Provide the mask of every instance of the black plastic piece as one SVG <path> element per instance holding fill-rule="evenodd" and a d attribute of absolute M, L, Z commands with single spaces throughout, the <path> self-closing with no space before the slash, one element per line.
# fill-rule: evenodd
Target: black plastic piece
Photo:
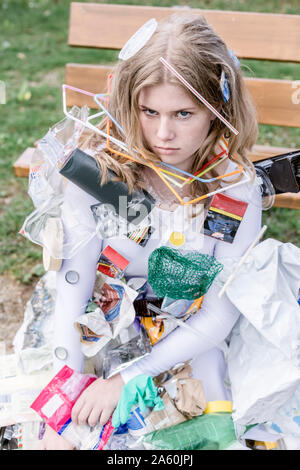
<path fill-rule="evenodd" d="M 116 174 L 110 170 L 108 171 L 109 179 L 104 185 L 100 185 L 101 177 L 101 171 L 95 159 L 91 156 L 79 149 L 75 149 L 60 171 L 62 175 L 98 200 L 99 202 L 112 205 L 117 213 L 131 224 L 139 225 L 144 218 L 151 212 L 155 204 L 155 200 L 148 192 L 141 190 L 134 190 L 131 194 L 126 183 L 112 180 L 116 178 Z"/>

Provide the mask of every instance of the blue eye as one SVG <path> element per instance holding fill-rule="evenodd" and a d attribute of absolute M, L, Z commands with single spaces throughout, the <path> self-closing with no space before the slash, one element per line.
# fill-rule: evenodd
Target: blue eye
<path fill-rule="evenodd" d="M 184 111 L 179 111 L 178 114 L 180 117 L 184 119 L 185 118 L 189 117 L 191 114 L 190 112 Z"/>
<path fill-rule="evenodd" d="M 144 111 L 146 115 L 153 116 L 156 114 L 156 111 L 149 109 L 145 109 L 142 111 Z"/>

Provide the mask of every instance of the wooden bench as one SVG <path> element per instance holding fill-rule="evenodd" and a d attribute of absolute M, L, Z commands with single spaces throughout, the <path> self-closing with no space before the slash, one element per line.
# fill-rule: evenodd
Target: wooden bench
<path fill-rule="evenodd" d="M 105 49 L 120 49 L 136 30 L 149 19 L 154 17 L 159 20 L 173 13 L 184 14 L 188 11 L 192 14 L 203 14 L 209 22 L 239 58 L 300 63 L 300 15 L 274 14 L 192 9 L 119 5 L 72 2 L 70 9 L 70 18 L 68 44 L 72 46 Z M 294 81 L 262 78 L 246 78 L 246 84 L 256 105 L 259 123 L 300 128 L 300 105 L 293 98 L 295 91 Z M 111 66 L 68 63 L 66 66 L 65 83 L 94 93 L 100 93 L 105 91 L 107 74 L 111 71 Z M 254 161 L 296 149 L 256 145 L 250 156 Z M 300 193 L 287 193 L 276 196 L 275 206 L 300 209 Z M 15 176 L 27 176 L 31 156 L 34 148 L 27 148 L 14 165 Z M 67 106 L 88 104 L 89 108 L 98 108 L 93 99 L 67 89 Z"/>

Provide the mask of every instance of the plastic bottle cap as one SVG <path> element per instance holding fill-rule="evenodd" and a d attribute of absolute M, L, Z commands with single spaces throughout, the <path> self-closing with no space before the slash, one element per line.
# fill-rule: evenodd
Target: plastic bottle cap
<path fill-rule="evenodd" d="M 68 354 L 67 350 L 63 347 L 56 347 L 54 351 L 55 356 L 60 360 L 66 360 L 68 356 Z"/>
<path fill-rule="evenodd" d="M 79 279 L 79 275 L 78 272 L 74 271 L 68 271 L 65 276 L 65 280 L 70 284 L 74 284 L 78 283 Z"/>
<path fill-rule="evenodd" d="M 170 243 L 175 246 L 180 246 L 184 243 L 185 239 L 185 235 L 180 232 L 177 232 L 173 231 L 169 239 Z"/>
<path fill-rule="evenodd" d="M 119 59 L 126 60 L 130 58 L 136 54 L 146 43 L 150 38 L 156 29 L 157 27 L 157 21 L 153 18 L 148 21 L 135 32 L 126 43 L 121 50 L 119 54 Z"/>

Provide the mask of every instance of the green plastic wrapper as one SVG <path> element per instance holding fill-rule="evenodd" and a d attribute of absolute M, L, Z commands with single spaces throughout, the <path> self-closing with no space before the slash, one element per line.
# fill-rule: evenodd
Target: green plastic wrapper
<path fill-rule="evenodd" d="M 154 450 L 224 450 L 231 444 L 237 440 L 231 413 L 219 413 L 205 414 L 171 427 L 150 433 L 143 436 L 143 443 L 145 447 Z"/>
<path fill-rule="evenodd" d="M 171 248 L 165 246 L 161 246 L 153 251 L 150 256 L 148 262 L 148 280 L 155 294 L 161 298 L 167 296 L 176 299 L 183 299 L 194 300 L 204 295 L 208 290 L 216 276 L 223 268 L 223 265 L 216 260 L 213 256 L 202 254 L 196 251 L 181 252 L 180 250 Z"/>

